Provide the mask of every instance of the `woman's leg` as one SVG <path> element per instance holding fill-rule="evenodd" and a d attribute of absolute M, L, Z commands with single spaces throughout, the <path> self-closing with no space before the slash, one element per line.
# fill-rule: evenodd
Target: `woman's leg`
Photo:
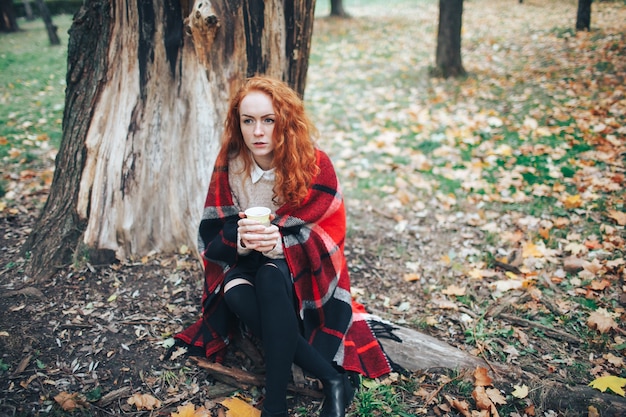
<path fill-rule="evenodd" d="M 291 366 L 294 360 L 300 334 L 298 320 L 294 309 L 291 279 L 277 266 L 276 261 L 272 261 L 262 266 L 257 273 L 255 280 L 256 293 L 259 309 L 262 337 L 266 366 L 266 398 L 263 406 L 267 411 L 276 412 L 287 409 L 286 403 L 287 385 L 291 376 Z"/>
<path fill-rule="evenodd" d="M 293 295 L 293 288 L 286 264 L 281 260 L 275 260 L 267 263 L 260 268 L 255 279 L 243 274 L 231 275 L 225 284 L 225 299 L 230 308 L 249 328 L 255 336 L 262 337 L 267 369 L 266 382 L 267 395 L 265 405 L 266 411 L 279 412 L 286 410 L 286 388 L 290 378 L 292 362 L 322 381 L 328 397 L 322 415 L 336 416 L 339 409 L 343 410 L 345 405 L 343 398 L 337 398 L 338 384 L 343 385 L 344 378 L 319 352 L 308 343 L 300 333 Z M 335 388 L 328 391 L 332 384 Z"/>

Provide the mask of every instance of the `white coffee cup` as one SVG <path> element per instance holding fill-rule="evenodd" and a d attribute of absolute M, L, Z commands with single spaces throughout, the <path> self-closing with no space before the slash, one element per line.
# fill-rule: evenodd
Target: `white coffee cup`
<path fill-rule="evenodd" d="M 266 207 L 256 206 L 258 207 L 253 207 L 246 209 L 244 213 L 248 219 L 255 220 L 262 224 L 266 226 L 270 226 L 270 217 L 271 209 Z"/>

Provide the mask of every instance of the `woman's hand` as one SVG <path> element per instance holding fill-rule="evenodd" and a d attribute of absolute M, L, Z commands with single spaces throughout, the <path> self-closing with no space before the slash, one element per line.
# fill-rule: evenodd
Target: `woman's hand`
<path fill-rule="evenodd" d="M 247 219 L 244 213 L 240 211 L 239 216 L 241 218 L 238 222 L 238 233 L 243 247 L 261 252 L 268 252 L 275 248 L 281 238 L 278 227 L 272 224 L 266 226 L 255 220 Z M 276 215 L 270 214 L 270 221 L 274 219 Z"/>

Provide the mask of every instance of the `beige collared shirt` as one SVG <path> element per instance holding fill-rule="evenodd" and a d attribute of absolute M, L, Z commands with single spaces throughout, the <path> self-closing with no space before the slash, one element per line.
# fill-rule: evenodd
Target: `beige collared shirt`
<path fill-rule="evenodd" d="M 229 183 L 235 204 L 241 212 L 250 207 L 257 206 L 269 207 L 274 214 L 279 207 L 273 202 L 273 189 L 275 181 L 275 169 L 265 171 L 260 168 L 253 159 L 253 164 L 251 168 L 250 176 L 245 175 L 244 164 L 241 158 L 236 158 L 229 161 Z M 263 254 L 272 259 L 284 258 L 282 239 L 277 242 L 276 247 L 270 251 Z M 242 247 L 239 235 L 238 238 L 238 254 L 245 255 L 249 254 L 251 250 Z"/>

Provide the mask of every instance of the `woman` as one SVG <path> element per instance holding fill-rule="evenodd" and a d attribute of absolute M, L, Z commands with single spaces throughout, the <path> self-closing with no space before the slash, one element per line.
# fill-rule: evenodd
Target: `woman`
<path fill-rule="evenodd" d="M 315 147 L 312 137 L 317 132 L 308 118 L 298 95 L 283 82 L 265 77 L 254 77 L 247 80 L 231 101 L 225 124 L 223 144 L 215 165 L 199 230 L 199 244 L 205 267 L 205 284 L 202 302 L 203 315 L 199 321 L 176 336 L 182 343 L 202 349 L 205 356 L 220 361 L 236 326 L 231 319 L 234 315 L 262 340 L 266 369 L 266 396 L 264 400 L 262 417 L 287 416 L 286 391 L 293 362 L 321 381 L 325 397 L 320 417 L 343 417 L 354 392 L 345 371 L 357 372 L 373 378 L 390 372 L 389 362 L 361 313 L 353 313 L 348 272 L 343 250 L 345 235 L 345 211 L 335 172 L 328 156 Z M 245 208 L 263 205 L 272 209 L 271 224 L 262 224 L 245 216 Z"/>

